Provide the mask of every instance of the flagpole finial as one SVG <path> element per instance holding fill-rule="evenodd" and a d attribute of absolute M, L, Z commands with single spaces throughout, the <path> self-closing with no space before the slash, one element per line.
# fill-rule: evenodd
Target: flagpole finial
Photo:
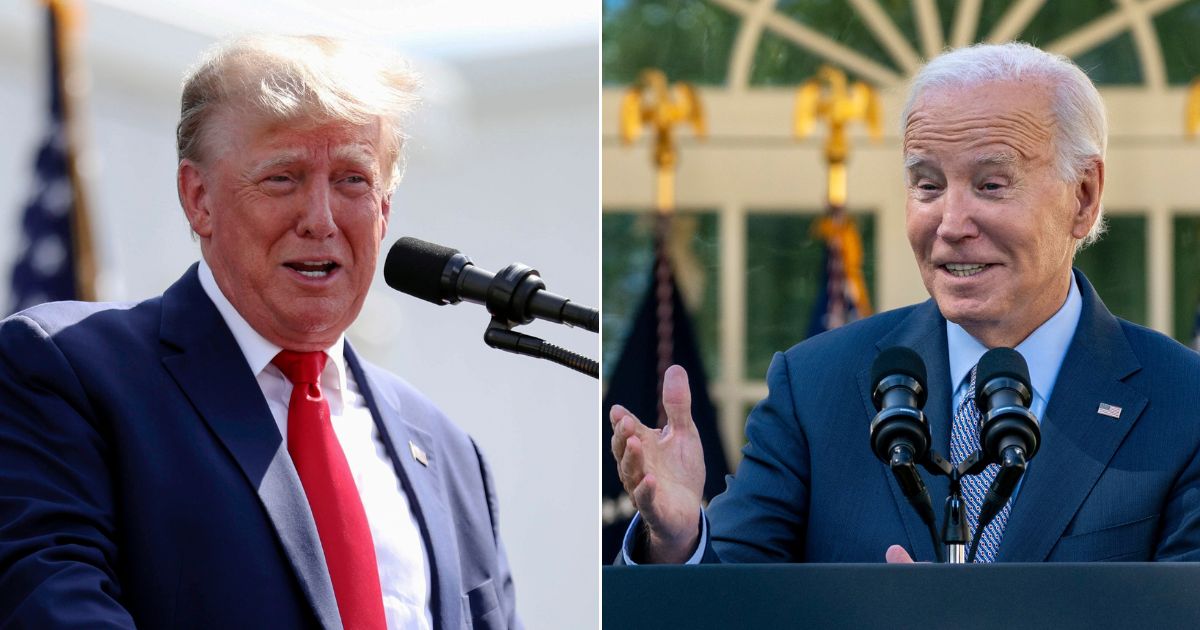
<path fill-rule="evenodd" d="M 644 126 L 652 126 L 655 131 L 655 141 L 652 159 L 657 171 L 657 188 L 656 209 L 661 213 L 668 213 L 674 208 L 674 170 L 678 161 L 678 152 L 673 135 L 675 126 L 682 124 L 690 125 L 698 138 L 706 136 L 706 122 L 697 91 L 691 84 L 684 82 L 669 84 L 665 74 L 659 69 L 646 69 L 641 72 L 638 79 L 622 97 L 619 126 L 623 143 L 628 144 L 638 139 Z"/>
<path fill-rule="evenodd" d="M 825 158 L 828 165 L 828 203 L 831 208 L 843 208 L 847 199 L 846 163 L 849 152 L 848 125 L 860 120 L 867 124 L 872 139 L 877 140 L 881 137 L 882 123 L 880 100 L 877 90 L 865 83 L 858 81 L 850 83 L 844 72 L 827 65 L 821 67 L 815 76 L 801 85 L 797 90 L 793 127 L 796 136 L 801 139 L 811 134 L 818 120 L 824 120 L 829 125 L 829 135 L 825 147 Z"/>

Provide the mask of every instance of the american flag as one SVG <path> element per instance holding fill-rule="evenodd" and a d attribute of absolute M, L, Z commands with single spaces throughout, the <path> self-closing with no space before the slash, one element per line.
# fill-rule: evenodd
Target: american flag
<path fill-rule="evenodd" d="M 68 141 L 65 92 L 63 88 L 64 66 L 64 18 L 69 19 L 69 6 L 61 2 L 50 2 L 46 8 L 49 69 L 49 108 L 45 132 L 36 156 L 34 184 L 22 216 L 17 259 L 13 267 L 10 311 L 15 312 L 46 301 L 87 299 L 92 296 L 80 294 L 81 278 L 77 273 L 82 258 L 78 247 L 86 236 L 83 232 L 82 209 L 72 166 L 73 159 Z"/>
<path fill-rule="evenodd" d="M 807 338 L 871 315 L 870 302 L 862 270 L 863 260 L 863 248 L 860 236 L 854 222 L 842 208 L 830 207 L 825 215 L 814 224 L 813 235 L 824 242 L 824 259 Z"/>

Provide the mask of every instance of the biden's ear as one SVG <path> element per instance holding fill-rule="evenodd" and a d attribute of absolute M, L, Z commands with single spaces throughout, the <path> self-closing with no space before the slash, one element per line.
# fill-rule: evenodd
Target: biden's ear
<path fill-rule="evenodd" d="M 211 215 L 205 184 L 202 173 L 198 165 L 190 160 L 184 158 L 179 165 L 177 175 L 177 181 L 178 193 L 180 201 L 192 231 L 201 238 L 208 238 L 212 234 Z"/>
<path fill-rule="evenodd" d="M 1102 158 L 1095 158 L 1092 164 L 1075 185 L 1075 192 L 1076 207 L 1072 225 L 1072 235 L 1077 239 L 1082 239 L 1087 236 L 1092 227 L 1098 219 L 1105 179 L 1105 166 Z"/>

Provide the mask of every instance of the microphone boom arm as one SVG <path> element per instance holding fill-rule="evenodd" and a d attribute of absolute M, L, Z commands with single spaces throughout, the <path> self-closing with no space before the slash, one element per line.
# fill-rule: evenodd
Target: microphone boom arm
<path fill-rule="evenodd" d="M 493 317 L 484 334 L 484 342 L 491 347 L 531 357 L 545 359 L 572 369 L 597 379 L 599 378 L 599 366 L 598 362 L 549 343 L 539 338 L 512 330 L 512 323 L 501 317 Z"/>

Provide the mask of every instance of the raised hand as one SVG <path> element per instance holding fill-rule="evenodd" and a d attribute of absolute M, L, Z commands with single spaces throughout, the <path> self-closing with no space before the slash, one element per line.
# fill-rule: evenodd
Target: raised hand
<path fill-rule="evenodd" d="M 691 415 L 691 396 L 686 371 L 674 364 L 666 371 L 663 390 L 663 404 L 667 417 L 667 426 L 662 429 L 648 428 L 624 407 L 615 404 L 609 412 L 613 428 L 612 449 L 624 488 L 641 514 L 649 535 L 644 561 L 652 563 L 681 563 L 689 558 L 699 544 L 701 503 L 705 478 L 705 470 L 702 445 Z"/>

